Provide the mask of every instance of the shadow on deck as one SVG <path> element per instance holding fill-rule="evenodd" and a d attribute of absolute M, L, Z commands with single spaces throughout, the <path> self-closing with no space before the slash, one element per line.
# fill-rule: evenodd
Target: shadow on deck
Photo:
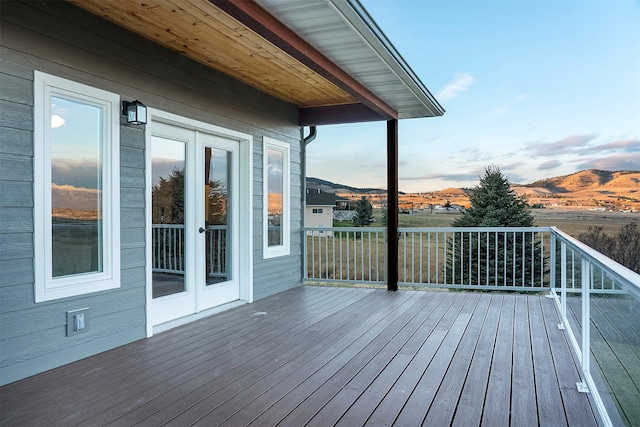
<path fill-rule="evenodd" d="M 578 392 L 575 385 L 580 379 L 565 333 L 557 328 L 559 320 L 553 300 L 541 296 L 498 293 L 399 291 L 394 293 L 381 290 L 317 287 L 307 286 L 284 292 L 171 330 L 0 388 L 1 425 L 149 425 L 266 426 L 393 425 L 406 426 L 553 425 L 590 426 L 598 424 L 587 395 Z"/>

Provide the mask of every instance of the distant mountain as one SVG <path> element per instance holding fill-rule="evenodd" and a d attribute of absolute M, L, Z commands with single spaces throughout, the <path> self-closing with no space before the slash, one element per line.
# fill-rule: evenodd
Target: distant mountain
<path fill-rule="evenodd" d="M 541 193 L 563 194 L 588 190 L 602 190 L 608 187 L 635 189 L 640 190 L 640 171 L 608 171 L 592 169 L 578 172 L 568 175 L 539 180 L 529 184 L 513 184 L 513 187 L 534 189 Z M 365 194 L 373 194 L 386 193 L 387 190 L 371 188 L 358 188 L 317 178 L 307 177 L 307 188 L 319 188 L 323 191 L 330 192 Z M 462 188 L 448 188 L 437 192 L 442 193 L 458 194 L 462 195 L 470 193 L 470 189 Z"/>
<path fill-rule="evenodd" d="M 640 190 L 640 171 L 616 171 L 614 172 L 601 170 L 591 169 L 564 176 L 557 177 L 540 180 L 523 186 L 522 187 L 547 189 L 556 194 L 585 191 L 586 190 L 600 190 L 606 188 L 635 188 Z"/>
<path fill-rule="evenodd" d="M 326 180 L 311 177 L 307 177 L 306 181 L 307 185 L 307 188 L 318 188 L 324 192 L 337 193 L 344 193 L 367 194 L 379 194 L 386 193 L 386 190 L 373 188 L 358 188 L 341 184 L 334 183 Z"/>
<path fill-rule="evenodd" d="M 98 200 L 100 195 L 100 191 L 95 189 L 89 189 L 81 187 L 75 187 L 71 185 L 62 185 L 52 184 L 51 189 L 52 207 L 54 208 L 76 210 L 96 210 L 98 205 Z"/>
<path fill-rule="evenodd" d="M 622 210 L 634 212 L 640 211 L 640 171 L 606 171 L 593 169 L 577 172 L 573 174 L 540 180 L 529 184 L 513 184 L 512 188 L 517 194 L 526 198 L 529 203 L 546 207 L 572 207 L 576 209 L 593 209 Z M 469 196 L 473 190 L 462 188 L 448 188 L 438 191 L 408 194 L 401 193 L 400 203 L 409 204 L 415 208 L 427 207 L 436 204 L 448 202 L 465 206 L 469 206 Z M 307 187 L 312 188 L 319 188 L 323 191 L 341 194 L 348 197 L 348 194 L 359 195 L 369 195 L 372 200 L 381 197 L 386 197 L 386 190 L 367 188 L 356 188 L 315 178 L 307 178 Z"/>

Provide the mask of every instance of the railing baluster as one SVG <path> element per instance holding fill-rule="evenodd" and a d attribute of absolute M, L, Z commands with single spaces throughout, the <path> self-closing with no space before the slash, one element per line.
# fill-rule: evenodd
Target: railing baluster
<path fill-rule="evenodd" d="M 342 268 L 344 264 L 343 261 L 343 239 L 344 233 L 340 233 L 339 246 L 339 254 L 340 264 L 339 262 L 340 269 L 339 267 L 340 275 L 340 279 L 342 280 L 344 276 L 344 269 Z"/>
<path fill-rule="evenodd" d="M 428 269 L 427 276 L 428 276 L 427 283 L 431 283 L 431 234 L 430 231 L 427 235 L 428 239 L 428 253 L 427 260 L 428 258 L 427 269 Z M 436 267 L 437 269 L 437 265 L 436 263 Z"/>
<path fill-rule="evenodd" d="M 360 233 L 361 241 L 361 251 L 360 256 L 361 254 L 361 280 L 365 280 L 364 277 L 364 231 Z"/>
<path fill-rule="evenodd" d="M 314 278 L 318 278 L 318 273 L 316 273 L 316 236 L 313 232 L 311 236 L 311 241 L 310 245 L 311 245 L 312 258 L 311 269 L 312 275 Z"/>
<path fill-rule="evenodd" d="M 350 278 L 350 232 L 347 232 L 346 247 L 346 258 L 347 266 L 346 275 L 347 275 L 346 279 L 349 280 Z"/>
<path fill-rule="evenodd" d="M 540 277 L 540 287 L 544 287 L 544 252 L 545 248 L 544 243 L 544 235 L 545 234 L 541 233 L 541 239 L 540 260 L 540 273 L 539 271 Z"/>
<path fill-rule="evenodd" d="M 436 283 L 440 283 L 438 279 L 440 274 L 440 265 L 438 262 L 438 256 L 440 252 L 440 242 L 439 244 L 438 240 L 440 237 L 440 233 L 436 232 Z M 446 273 L 447 269 L 445 267 L 444 269 L 445 273 L 444 274 L 444 283 L 447 283 L 447 278 Z"/>
<path fill-rule="evenodd" d="M 503 265 L 504 263 L 503 271 L 504 269 L 503 278 L 503 286 L 507 286 L 507 279 L 508 269 L 507 254 L 508 256 L 507 249 L 507 232 L 504 232 L 503 237 Z"/>
<path fill-rule="evenodd" d="M 493 282 L 494 286 L 498 286 L 498 232 L 496 231 L 494 240 L 495 250 L 494 252 L 495 262 L 494 261 L 495 266 L 494 268 L 495 272 Z"/>
<path fill-rule="evenodd" d="M 332 264 L 333 268 L 332 273 L 332 278 L 334 279 L 338 278 L 336 276 L 336 251 L 335 247 L 336 243 L 336 233 L 334 230 L 331 235 L 332 239 Z"/>
<path fill-rule="evenodd" d="M 469 250 L 468 259 L 468 281 L 466 284 L 471 285 L 473 284 L 473 269 L 472 264 L 473 252 L 472 231 L 468 232 L 468 241 L 469 245 L 468 250 Z M 459 283 L 461 284 L 465 284 L 466 283 Z"/>
<path fill-rule="evenodd" d="M 325 278 L 329 279 L 329 270 L 330 272 L 329 265 L 329 233 L 325 232 L 324 236 L 325 248 L 325 261 L 324 259 L 325 265 Z"/>
<path fill-rule="evenodd" d="M 486 266 L 485 264 L 486 272 L 486 278 L 485 280 L 487 285 L 491 284 L 490 283 L 489 276 L 489 267 L 490 259 L 489 255 L 490 251 L 489 238 L 489 232 L 486 232 L 486 239 L 485 243 L 486 245 L 485 249 L 486 257 L 485 255 L 486 261 Z"/>
<path fill-rule="evenodd" d="M 455 266 L 456 262 L 456 255 L 457 251 L 456 242 L 456 233 L 452 233 L 452 245 L 453 249 L 452 254 L 452 262 L 451 260 L 452 266 L 451 270 L 452 274 L 452 284 L 455 284 L 455 278 L 456 270 Z M 462 265 L 464 257 L 463 256 L 463 249 L 460 250 L 461 254 L 460 255 L 461 259 L 460 264 Z M 462 242 L 462 238 L 460 243 L 462 249 L 463 245 Z M 463 280 L 462 277 L 462 270 L 461 273 L 461 281 Z M 446 260 L 445 262 L 445 271 L 446 269 Z M 446 283 L 446 277 L 445 279 L 445 285 Z"/>
<path fill-rule="evenodd" d="M 407 251 L 407 244 L 406 233 L 400 233 L 400 234 L 403 238 L 403 280 L 400 281 L 406 281 L 407 267 L 407 255 L 406 257 Z"/>
<path fill-rule="evenodd" d="M 419 246 L 420 250 L 419 257 L 419 283 L 423 283 L 423 254 L 423 234 L 422 231 L 419 235 Z"/>
<path fill-rule="evenodd" d="M 481 286 L 481 273 L 480 268 L 481 262 L 481 258 L 480 237 L 480 232 L 477 232 L 477 256 L 476 254 L 477 262 L 476 260 L 477 267 L 477 276 L 478 286 Z"/>
<path fill-rule="evenodd" d="M 443 271 L 444 284 L 447 284 L 447 272 L 446 263 L 447 259 L 446 255 L 447 241 L 447 234 L 445 231 L 443 234 L 443 259 L 444 269 L 443 267 L 444 273 Z"/>
<path fill-rule="evenodd" d="M 534 273 L 535 275 L 535 258 L 534 241 L 534 237 L 533 233 L 529 233 L 531 234 L 531 256 L 530 258 L 532 263 L 531 268 L 531 285 L 534 286 L 535 282 Z"/>

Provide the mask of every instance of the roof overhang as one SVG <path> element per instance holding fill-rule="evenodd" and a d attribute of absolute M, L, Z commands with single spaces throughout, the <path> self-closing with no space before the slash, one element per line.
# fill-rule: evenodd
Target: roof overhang
<path fill-rule="evenodd" d="M 117 2 L 98 0 L 70 0 L 76 5 L 154 42 L 228 75 L 286 102 L 296 105 L 299 110 L 299 126 L 439 116 L 444 110 L 387 39 L 357 0 L 140 0 Z"/>

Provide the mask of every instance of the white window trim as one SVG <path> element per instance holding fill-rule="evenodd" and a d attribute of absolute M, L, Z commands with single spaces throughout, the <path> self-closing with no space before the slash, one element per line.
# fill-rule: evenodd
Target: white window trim
<path fill-rule="evenodd" d="M 263 258 L 265 259 L 289 255 L 290 253 L 290 150 L 290 145 L 268 137 L 264 137 L 263 144 Z M 282 245 L 276 246 L 268 246 L 268 149 L 274 149 L 283 152 L 283 205 L 282 226 L 283 236 Z"/>
<path fill-rule="evenodd" d="M 118 95 L 89 86 L 40 72 L 34 71 L 34 239 L 35 303 L 90 293 L 120 287 L 120 214 L 119 151 L 120 146 L 119 129 L 120 99 Z M 103 248 L 102 272 L 81 274 L 56 278 L 52 278 L 51 183 L 51 152 L 49 140 L 50 130 L 51 100 L 52 95 L 89 103 L 103 107 L 105 114 L 103 123 L 102 208 Z"/>

